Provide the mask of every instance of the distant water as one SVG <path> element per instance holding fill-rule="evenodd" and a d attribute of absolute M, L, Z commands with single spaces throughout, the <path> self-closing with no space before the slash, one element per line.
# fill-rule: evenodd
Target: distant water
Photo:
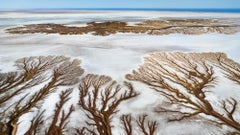
<path fill-rule="evenodd" d="M 16 10 L 10 10 L 0 11 L 0 15 L 5 13 L 12 12 L 27 13 L 31 16 L 29 17 L 17 16 L 8 16 L 0 18 L 0 27 L 19 25 L 31 24 L 48 23 L 65 23 L 80 22 L 103 21 L 115 20 L 124 21 L 130 21 L 135 22 L 144 20 L 149 19 L 159 19 L 163 17 L 173 17 L 172 15 L 168 16 L 161 16 L 161 14 L 154 14 L 150 16 L 148 15 L 150 14 L 129 14 L 131 15 L 125 14 L 108 14 L 104 12 L 97 12 L 100 11 L 110 11 L 107 13 L 111 13 L 111 11 L 124 11 L 144 11 L 149 12 L 153 11 L 172 12 L 180 12 L 178 13 L 184 12 L 206 13 L 228 13 L 240 15 L 240 9 L 164 9 L 150 8 L 152 9 L 146 8 L 53 8 L 49 9 L 45 8 L 47 9 L 38 9 Z M 74 16 L 58 16 L 46 16 L 42 16 L 31 14 L 34 13 L 39 14 L 44 13 L 57 14 L 66 12 L 71 14 L 71 11 L 95 11 L 93 12 L 84 12 L 84 14 L 82 14 L 83 12 L 79 13 Z M 188 16 L 188 14 L 187 13 L 183 13 L 184 15 Z M 199 17 L 197 16 L 190 16 L 193 17 Z M 204 18 L 209 17 L 208 15 Z M 92 14 L 92 13 L 96 13 L 97 14 Z"/>
<path fill-rule="evenodd" d="M 205 12 L 222 13 L 240 13 L 240 8 L 238 9 L 226 9 L 228 8 L 222 9 L 206 9 L 208 8 L 200 9 L 195 9 L 183 8 L 179 9 L 173 8 L 167 8 L 163 9 L 157 8 L 56 8 L 54 9 L 32 9 L 35 10 L 103 10 L 110 11 L 108 10 L 115 11 L 162 11 L 179 12 Z"/>

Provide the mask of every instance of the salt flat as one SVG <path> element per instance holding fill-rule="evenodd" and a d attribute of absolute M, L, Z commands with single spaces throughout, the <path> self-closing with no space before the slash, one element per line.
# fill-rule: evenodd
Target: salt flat
<path fill-rule="evenodd" d="M 23 12 L 19 13 L 13 12 L 8 12 L 0 13 L 0 68 L 1 74 L 4 79 L 5 73 L 13 71 L 21 71 L 18 67 L 14 66 L 16 60 L 24 57 L 39 56 L 65 56 L 71 59 L 77 59 L 81 61 L 80 66 L 85 72 L 79 77 L 80 81 L 73 85 L 57 87 L 53 93 L 47 94 L 46 98 L 37 102 L 38 108 L 32 107 L 28 112 L 21 115 L 15 124 L 18 122 L 17 135 L 23 135 L 30 127 L 32 119 L 37 116 L 38 111 L 46 110 L 44 117 L 44 123 L 41 127 L 39 135 L 48 129 L 48 125 L 53 117 L 55 104 L 59 101 L 59 95 L 65 88 L 73 88 L 71 98 L 63 108 L 66 112 L 72 103 L 75 108 L 69 119 L 66 134 L 74 134 L 79 125 L 89 127 L 97 132 L 94 128 L 86 124 L 84 121 L 88 121 L 83 108 L 78 104 L 79 100 L 79 86 L 87 74 L 95 74 L 108 76 L 117 81 L 124 89 L 129 89 L 123 83 L 124 81 L 131 82 L 134 88 L 140 95 L 122 103 L 118 106 L 119 112 L 113 116 L 111 125 L 113 125 L 112 134 L 125 134 L 123 126 L 119 118 L 123 114 L 131 114 L 136 120 L 138 115 L 147 114 L 150 120 L 156 120 L 158 124 L 157 134 L 169 135 L 174 134 L 196 134 L 203 135 L 222 134 L 235 132 L 238 133 L 240 129 L 234 128 L 228 124 L 223 125 L 215 123 L 223 121 L 214 116 L 201 112 L 198 116 L 180 121 L 168 122 L 169 116 L 180 116 L 179 114 L 155 113 L 159 107 L 169 107 L 169 109 L 179 109 L 176 105 L 167 103 L 167 98 L 162 95 L 157 91 L 153 89 L 153 84 L 149 86 L 144 78 L 151 80 L 149 83 L 160 82 L 156 77 L 148 78 L 147 74 L 143 74 L 149 69 L 141 70 L 138 68 L 148 62 L 150 70 L 157 67 L 150 65 L 153 64 L 144 58 L 153 58 L 149 55 L 153 53 L 165 54 L 171 58 L 173 54 L 179 52 L 184 53 L 179 55 L 189 57 L 193 63 L 199 66 L 198 70 L 204 74 L 204 66 L 196 60 L 194 60 L 191 53 L 195 53 L 212 52 L 210 56 L 206 57 L 201 54 L 198 56 L 207 62 L 207 66 L 213 67 L 214 71 L 213 77 L 215 82 L 210 83 L 213 87 L 203 88 L 206 98 L 212 105 L 214 109 L 221 114 L 227 114 L 222 107 L 223 100 L 227 103 L 229 108 L 231 108 L 232 98 L 238 102 L 234 116 L 238 122 L 239 118 L 239 96 L 240 85 L 235 82 L 226 75 L 233 75 L 228 70 L 220 67 L 216 61 L 219 52 L 223 52 L 231 59 L 235 61 L 233 65 L 237 68 L 229 69 L 239 75 L 239 70 L 240 54 L 240 33 L 237 33 L 228 35 L 216 33 L 210 33 L 199 35 L 173 34 L 165 35 L 156 35 L 125 33 L 118 33 L 106 36 L 97 36 L 90 33 L 81 35 L 38 34 L 14 34 L 6 33 L 6 29 L 27 24 L 52 23 L 70 24 L 78 21 L 82 22 L 114 20 L 131 22 L 137 22 L 150 19 L 154 20 L 162 18 L 227 18 L 232 21 L 240 18 L 239 14 L 198 13 L 147 12 L 137 11 L 127 12 L 107 11 L 71 11 L 64 13 L 35 12 L 37 13 Z M 36 92 L 52 81 L 50 77 L 47 81 L 27 89 L 4 103 L 0 105 L 0 110 L 5 110 L 10 113 L 12 108 L 6 109 L 25 96 L 25 94 L 30 93 L 24 101 L 27 102 L 33 92 Z M 167 60 L 163 64 L 167 65 L 168 69 L 180 77 L 185 78 L 183 74 L 169 64 Z M 143 79 L 126 79 L 127 74 L 134 76 L 133 70 L 139 72 L 139 76 L 146 75 Z M 44 73 L 39 76 L 52 76 L 55 67 L 49 67 Z M 175 84 L 168 80 L 167 83 L 182 91 L 185 90 L 183 85 Z M 157 74 L 166 75 L 164 70 L 160 68 L 153 72 L 149 71 L 149 74 Z M 1 114 L 2 119 L 0 124 L 8 120 L 8 114 Z M 174 61 L 178 64 L 184 63 L 184 59 L 176 60 L 175 57 Z M 11 89 L 10 94 L 26 83 L 18 86 Z M 189 108 L 181 108 L 183 112 L 189 112 Z M 133 133 L 138 134 L 142 132 L 136 128 Z M 0 97 L 2 100 L 8 93 L 4 93 Z M 156 62 L 160 65 L 164 58 Z M 209 57 L 214 57 L 214 60 L 208 60 Z M 160 87 L 156 90 L 166 90 Z M 223 61 L 228 59 L 223 56 Z M 106 89 L 105 85 L 100 90 Z M 197 97 L 188 93 L 193 98 Z M 187 63 L 187 69 L 191 69 Z M 98 99 L 102 98 L 100 93 Z M 199 77 L 196 81 L 201 80 Z M 101 102 L 97 105 L 101 106 Z M 134 126 L 138 126 L 135 122 Z M 194 81 L 190 79 L 189 82 Z"/>

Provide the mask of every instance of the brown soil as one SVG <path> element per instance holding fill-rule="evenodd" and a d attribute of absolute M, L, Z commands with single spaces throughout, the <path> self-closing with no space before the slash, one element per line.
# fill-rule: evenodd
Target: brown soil
<path fill-rule="evenodd" d="M 46 34 L 57 33 L 63 35 L 69 34 L 72 35 L 91 33 L 94 35 L 99 35 L 104 36 L 114 34 L 118 32 L 125 33 L 144 33 L 152 35 L 163 35 L 176 33 L 189 34 L 193 34 L 198 35 L 196 34 L 213 33 L 232 34 L 240 32 L 240 25 L 232 23 L 225 23 L 223 20 L 225 19 L 165 19 L 163 20 L 147 20 L 133 26 L 129 26 L 126 22 L 116 21 L 110 21 L 97 23 L 95 22 L 91 22 L 87 23 L 87 26 L 83 27 L 79 27 L 67 26 L 63 24 L 36 24 L 26 25 L 22 27 L 19 27 L 7 29 L 8 33 L 20 34 L 31 33 L 48 33 Z"/>

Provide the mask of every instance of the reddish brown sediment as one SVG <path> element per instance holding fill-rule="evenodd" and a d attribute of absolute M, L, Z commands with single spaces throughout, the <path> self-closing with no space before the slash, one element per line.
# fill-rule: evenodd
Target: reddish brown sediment
<path fill-rule="evenodd" d="M 135 112 L 126 114 L 122 114 L 117 111 L 122 109 L 118 106 L 130 100 L 135 100 L 140 93 L 136 89 L 140 88 L 132 84 L 135 82 L 127 82 L 120 84 L 109 76 L 103 75 L 89 74 L 82 76 L 84 72 L 80 65 L 81 61 L 77 59 L 73 59 L 63 56 L 41 56 L 27 57 L 17 60 L 15 66 L 19 69 L 14 72 L 4 73 L 0 73 L 0 115 L 2 119 L 0 121 L 0 135 L 11 134 L 13 135 L 18 134 L 19 127 L 21 117 L 30 112 L 36 111 L 25 134 L 25 135 L 36 134 L 44 134 L 48 135 L 55 134 L 71 134 L 75 133 L 80 135 L 87 134 L 100 134 L 109 135 L 113 134 L 113 119 L 120 119 L 122 130 L 128 135 L 134 134 L 135 132 L 147 135 L 152 135 L 158 133 L 161 129 L 161 120 L 155 116 L 169 113 L 171 115 L 163 115 L 170 121 L 180 121 L 189 118 L 196 120 L 205 118 L 210 124 L 214 124 L 220 127 L 224 124 L 231 128 L 226 132 L 239 134 L 240 128 L 240 122 L 237 116 L 239 112 L 239 104 L 238 95 L 214 100 L 208 98 L 210 92 L 214 92 L 212 88 L 223 82 L 217 79 L 223 77 L 227 83 L 227 81 L 239 88 L 240 84 L 240 65 L 227 57 L 225 53 L 192 53 L 170 52 L 155 52 L 144 58 L 144 64 L 130 74 L 126 74 L 126 78 L 132 81 L 137 81 L 145 84 L 151 88 L 142 90 L 154 90 L 158 92 L 162 100 L 146 112 L 135 115 Z M 45 115 L 50 108 L 41 108 L 42 102 L 46 102 L 45 98 L 61 90 L 59 94 L 59 101 L 56 101 L 52 115 Z M 79 93 L 77 102 L 70 102 L 74 90 Z M 85 114 L 86 118 L 75 117 L 71 120 L 72 113 L 80 113 L 76 116 L 82 115 L 82 110 Z M 76 125 L 70 123 L 76 119 L 81 122 Z M 229 86 L 229 90 L 235 87 Z"/>
<path fill-rule="evenodd" d="M 87 127 L 81 127 L 76 130 L 84 132 L 84 128 L 88 133 L 96 133 L 100 135 L 112 135 L 112 129 L 111 131 L 112 123 L 112 119 L 113 115 L 117 113 L 119 104 L 120 104 L 125 101 L 133 98 L 139 95 L 135 90 L 131 84 L 132 83 L 125 82 L 124 84 L 127 88 L 127 90 L 125 90 L 115 81 L 110 77 L 102 75 L 101 76 L 92 74 L 89 74 L 83 78 L 81 83 L 79 87 L 79 93 L 80 91 L 79 98 L 80 96 L 79 103 L 79 104 L 84 111 L 86 112 L 86 116 L 88 117 Z M 93 90 L 90 89 L 93 87 Z M 94 127 L 93 129 L 90 127 Z"/>
<path fill-rule="evenodd" d="M 170 104 L 175 104 L 182 108 L 192 110 L 188 112 L 185 112 L 178 108 L 177 109 L 173 109 L 162 107 L 157 108 L 155 112 L 162 113 L 178 113 L 178 117 L 169 119 L 169 121 L 180 121 L 184 119 L 196 116 L 200 114 L 210 115 L 216 119 L 215 123 L 218 123 L 219 125 L 224 124 L 234 128 L 240 132 L 240 122 L 234 117 L 236 113 L 238 113 L 237 109 L 238 103 L 237 99 L 231 97 L 225 100 L 220 101 L 220 105 L 218 107 L 223 111 L 216 110 L 216 104 L 211 103 L 207 97 L 207 92 L 206 92 L 209 87 L 214 87 L 216 82 L 217 77 L 215 75 L 216 67 L 222 69 L 228 79 L 235 82 L 239 85 L 240 72 L 239 71 L 240 67 L 239 64 L 227 58 L 225 54 L 221 53 L 178 53 L 154 53 L 149 56 L 145 58 L 144 64 L 137 69 L 138 70 L 133 70 L 131 74 L 126 75 L 126 78 L 133 81 L 138 81 L 143 83 L 147 85 L 154 90 L 158 92 L 165 97 Z M 171 85 L 175 84 L 176 86 Z"/>
<path fill-rule="evenodd" d="M 0 90 L 3 96 L 0 97 L 0 105 L 3 105 L 6 101 L 18 96 L 21 93 L 35 86 L 45 82 L 46 83 L 44 86 L 40 87 L 38 91 L 31 95 L 30 96 L 30 92 L 20 99 L 15 101 L 15 103 L 11 105 L 5 110 L 0 113 L 1 117 L 4 116 L 6 117 L 6 121 L 1 121 L 0 124 L 0 134 L 8 134 L 15 135 L 17 131 L 19 119 L 20 117 L 29 112 L 34 108 L 38 108 L 38 103 L 46 98 L 50 94 L 57 90 L 58 87 L 63 86 L 70 86 L 76 84 L 78 81 L 78 77 L 83 74 L 84 70 L 79 66 L 80 61 L 75 59 L 71 61 L 69 58 L 62 56 L 40 56 L 38 57 L 29 57 L 20 59 L 16 61 L 16 65 L 20 71 L 19 75 L 21 79 L 14 79 L 18 77 L 13 76 L 14 80 L 11 78 L 3 76 L 5 75 L 0 75 Z M 53 72 L 51 77 L 46 76 L 45 72 Z M 5 86 L 5 82 L 11 83 L 9 85 Z M 13 75 L 18 75 L 17 73 Z M 2 127 L 1 125 L 6 125 Z"/>
<path fill-rule="evenodd" d="M 177 33 L 188 34 L 199 35 L 197 34 L 212 33 L 232 34 L 240 32 L 240 25 L 233 23 L 226 23 L 220 19 L 166 19 L 164 20 L 147 20 L 132 26 L 126 24 L 126 22 L 116 21 L 110 21 L 97 23 L 95 22 L 91 22 L 87 23 L 87 26 L 83 27 L 79 27 L 67 26 L 63 24 L 38 24 L 24 25 L 23 27 L 19 27 L 7 29 L 8 34 L 9 33 L 19 34 L 34 33 L 59 34 L 64 35 L 78 35 L 90 33 L 94 35 L 99 35 L 104 36 L 114 34 L 119 32 L 122 33 L 145 33 L 151 35 L 163 35 Z"/>

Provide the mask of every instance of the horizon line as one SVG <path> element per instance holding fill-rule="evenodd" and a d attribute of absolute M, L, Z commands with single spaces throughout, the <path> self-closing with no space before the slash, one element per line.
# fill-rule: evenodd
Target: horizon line
<path fill-rule="evenodd" d="M 64 10 L 96 10 L 115 10 L 115 11 L 119 10 L 123 11 L 124 10 L 139 11 L 143 10 L 142 11 L 146 10 L 144 11 L 186 11 L 207 12 L 207 11 L 214 12 L 227 12 L 225 11 L 234 12 L 240 12 L 240 8 L 36 8 L 18 9 L 10 8 L 6 8 L 4 9 L 0 9 L 0 11 L 42 11 L 46 10 L 44 11 Z"/>
<path fill-rule="evenodd" d="M 28 10 L 43 9 L 240 9 L 240 7 L 238 8 L 215 8 L 217 7 L 209 8 L 151 8 L 139 7 L 133 8 L 135 7 L 126 7 L 128 8 L 124 7 L 94 7 L 96 8 L 90 7 L 85 8 L 81 7 L 68 7 L 52 8 L 43 8 L 39 7 L 41 8 L 2 8 L 3 9 L 11 9 L 22 10 L 26 10 L 30 9 Z M 1 7 L 0 9 L 1 10 Z"/>

